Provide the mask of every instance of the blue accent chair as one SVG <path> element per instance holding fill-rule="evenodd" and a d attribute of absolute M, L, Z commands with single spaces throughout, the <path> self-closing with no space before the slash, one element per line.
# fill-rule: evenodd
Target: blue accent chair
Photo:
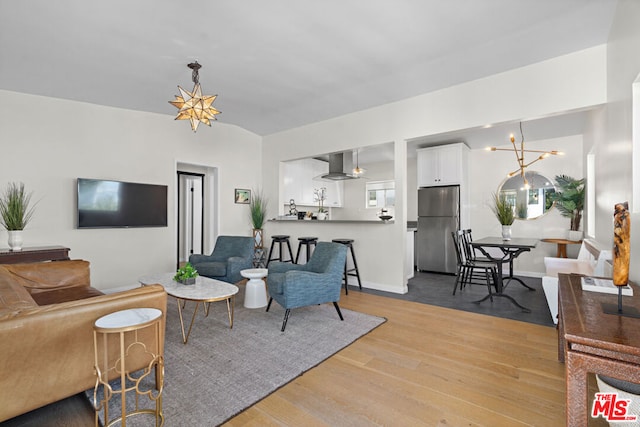
<path fill-rule="evenodd" d="M 230 283 L 236 283 L 244 279 L 240 274 L 240 270 L 253 268 L 254 241 L 252 237 L 238 236 L 219 236 L 216 241 L 214 249 L 211 255 L 194 254 L 189 257 L 189 261 L 194 267 L 200 275 L 214 279 L 224 281 Z"/>
<path fill-rule="evenodd" d="M 312 305 L 332 302 L 341 320 L 344 320 L 338 305 L 340 296 L 347 252 L 347 247 L 341 244 L 329 242 L 318 242 L 308 263 L 302 265 L 282 262 L 273 262 L 269 264 L 267 280 L 270 299 L 266 311 L 268 311 L 274 298 L 285 310 L 285 314 L 281 330 L 284 332 L 291 309 Z"/>

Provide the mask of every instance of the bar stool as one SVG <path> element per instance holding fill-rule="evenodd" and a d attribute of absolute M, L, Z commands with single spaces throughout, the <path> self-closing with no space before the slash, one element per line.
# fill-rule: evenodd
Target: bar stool
<path fill-rule="evenodd" d="M 295 262 L 297 265 L 299 262 L 299 258 L 301 250 L 303 246 L 306 248 L 306 262 L 310 262 L 309 261 L 311 254 L 311 244 L 315 248 L 318 238 L 316 237 L 298 237 L 299 242 Z"/>
<path fill-rule="evenodd" d="M 269 251 L 269 255 L 267 263 L 267 267 L 272 260 L 276 260 L 282 262 L 289 262 L 293 263 L 294 261 L 292 250 L 290 244 L 289 237 L 291 236 L 285 235 L 272 235 L 272 241 L 271 246 Z M 283 243 L 286 243 L 290 257 L 289 260 L 283 260 Z M 275 243 L 278 243 L 278 256 L 273 258 L 273 251 Z"/>
<path fill-rule="evenodd" d="M 348 276 L 354 276 L 357 278 L 359 289 L 362 290 L 361 280 L 360 277 L 355 255 L 353 248 L 353 244 L 354 240 L 350 239 L 339 238 L 337 239 L 333 239 L 332 242 L 338 243 L 346 245 L 348 249 L 351 253 L 352 262 L 354 267 L 348 270 L 348 257 L 345 261 L 344 279 L 345 285 L 345 294 L 349 295 L 348 294 Z"/>

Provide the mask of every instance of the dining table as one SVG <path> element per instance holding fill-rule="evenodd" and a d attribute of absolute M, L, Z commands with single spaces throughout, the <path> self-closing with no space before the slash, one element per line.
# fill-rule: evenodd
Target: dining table
<path fill-rule="evenodd" d="M 481 238 L 470 242 L 473 249 L 479 251 L 488 259 L 496 263 L 498 279 L 495 285 L 496 291 L 475 302 L 479 303 L 494 296 L 504 297 L 510 301 L 525 312 L 531 312 L 531 310 L 520 304 L 511 296 L 504 293 L 506 286 L 513 281 L 517 282 L 532 292 L 536 290 L 529 286 L 519 278 L 514 276 L 513 267 L 514 260 L 524 252 L 528 252 L 537 246 L 538 239 L 534 238 L 513 238 L 506 240 L 501 237 L 491 236 Z M 507 263 L 509 267 L 509 275 L 504 275 L 502 266 Z M 495 249 L 499 249 L 499 252 L 490 250 L 491 248 Z"/>

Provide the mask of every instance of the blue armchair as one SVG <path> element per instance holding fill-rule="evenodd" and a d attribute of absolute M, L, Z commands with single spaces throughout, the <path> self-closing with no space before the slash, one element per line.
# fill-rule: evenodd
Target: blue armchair
<path fill-rule="evenodd" d="M 340 296 L 347 251 L 347 246 L 331 242 L 318 242 L 309 262 L 303 265 L 289 263 L 273 262 L 269 264 L 267 280 L 270 299 L 266 311 L 268 311 L 274 298 L 285 310 L 285 314 L 281 330 L 284 333 L 291 309 L 306 306 L 332 302 L 341 320 L 343 319 L 338 303 Z"/>
<path fill-rule="evenodd" d="M 236 236 L 218 236 L 214 249 L 211 255 L 194 254 L 189 257 L 189 261 L 196 269 L 200 275 L 211 278 L 231 283 L 235 283 L 244 279 L 240 274 L 240 270 L 253 268 L 254 241 L 252 237 Z"/>

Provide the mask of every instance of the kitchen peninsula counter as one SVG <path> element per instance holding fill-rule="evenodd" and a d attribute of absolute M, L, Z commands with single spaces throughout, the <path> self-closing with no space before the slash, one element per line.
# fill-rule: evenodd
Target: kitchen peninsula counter
<path fill-rule="evenodd" d="M 387 221 L 377 220 L 334 220 L 330 219 L 324 220 L 305 220 L 285 219 L 281 219 L 276 218 L 267 220 L 270 222 L 291 223 L 319 224 L 337 224 L 341 223 L 360 224 L 392 224 L 395 222 L 392 220 Z"/>

